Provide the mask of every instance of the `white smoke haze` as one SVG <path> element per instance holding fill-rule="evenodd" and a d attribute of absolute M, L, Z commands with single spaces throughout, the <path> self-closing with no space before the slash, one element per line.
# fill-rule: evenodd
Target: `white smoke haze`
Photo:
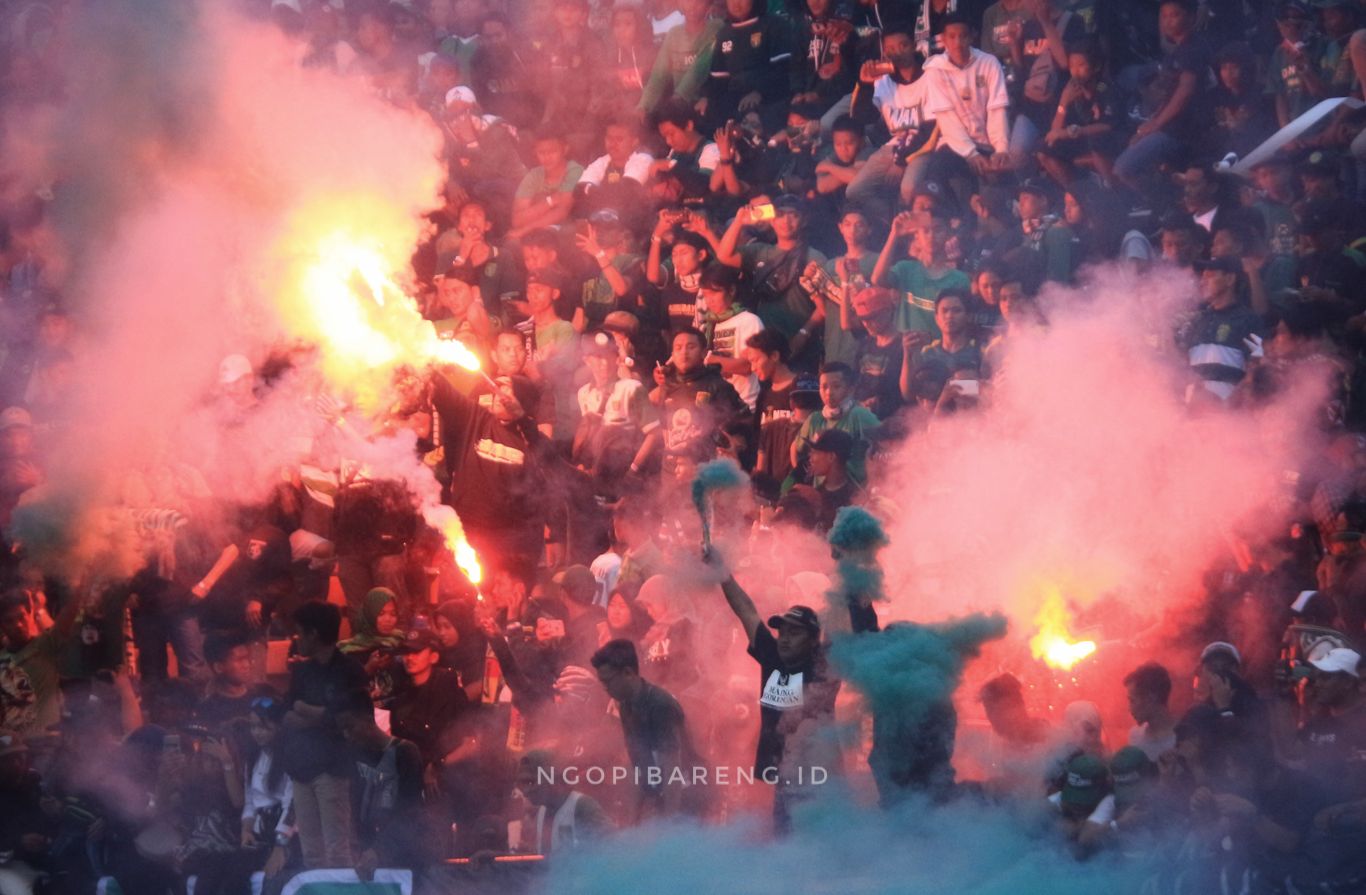
<path fill-rule="evenodd" d="M 1100 648 L 1073 670 L 1110 693 L 1085 696 L 1108 701 L 1107 721 L 1125 721 L 1120 677 L 1133 667 L 1152 658 L 1166 661 L 1179 685 L 1194 660 L 1182 621 L 1202 597 L 1201 574 L 1239 539 L 1254 541 L 1285 531 L 1287 502 L 1277 498 L 1284 477 L 1318 441 L 1311 417 L 1326 394 L 1326 381 L 1310 379 L 1293 383 L 1266 407 L 1226 410 L 1197 388 L 1193 404 L 1185 396 L 1193 379 L 1171 337 L 1179 320 L 1194 311 L 1198 298 L 1191 274 L 1158 268 L 1142 274 L 1116 264 L 1092 270 L 1076 288 L 1050 287 L 1040 299 L 1049 325 L 1012 335 L 1005 367 L 978 411 L 941 419 L 906 443 L 876 486 L 895 507 L 884 515 L 892 545 L 883 552 L 890 617 L 929 622 L 970 611 L 1002 610 L 1011 621 L 1011 640 L 988 649 L 973 675 L 977 680 L 1003 670 L 1051 681 L 1053 677 L 1027 650 L 1050 592 L 1061 596 L 1071 640 L 1094 639 Z M 1065 699 L 1050 691 L 1040 695 L 1039 708 L 1060 708 Z"/>
<path fill-rule="evenodd" d="M 976 611 L 1000 610 L 1011 620 L 1009 641 L 987 647 L 955 697 L 960 723 L 954 760 L 960 779 L 980 779 L 999 754 L 990 741 L 973 693 L 982 679 L 1009 670 L 1026 681 L 1030 706 L 1056 723 L 1066 702 L 1083 697 L 1104 705 L 1111 748 L 1118 747 L 1128 724 L 1120 678 L 1143 660 L 1166 660 L 1178 688 L 1193 657 L 1179 624 L 1202 597 L 1201 574 L 1238 539 L 1254 541 L 1284 531 L 1285 516 L 1276 491 L 1283 474 L 1318 444 L 1312 416 L 1325 395 L 1326 382 L 1312 378 L 1290 384 L 1271 405 L 1231 411 L 1185 397 L 1192 377 L 1171 339 L 1176 324 L 1199 300 L 1190 274 L 1159 269 L 1142 274 L 1116 266 L 1092 271 L 1076 289 L 1050 288 L 1042 298 L 1050 325 L 1014 336 L 1006 367 L 979 411 L 941 419 L 906 443 L 874 483 L 891 543 L 882 553 L 888 600 L 878 606 L 882 620 L 941 621 Z M 857 732 L 866 707 L 847 686 L 837 715 L 847 737 L 846 777 L 798 814 L 793 837 L 772 843 L 756 832 L 643 831 L 554 871 L 549 890 L 567 893 L 618 893 L 648 878 L 652 893 L 705 891 L 721 885 L 730 892 L 1012 893 L 1135 891 L 1164 868 L 1103 856 L 1080 864 L 1049 835 L 1052 823 L 1040 804 L 910 804 L 892 812 L 876 812 Z M 1094 638 L 1100 649 L 1070 671 L 1052 671 L 1031 655 L 1028 644 L 1050 591 L 1061 594 L 1071 639 Z M 741 583 L 766 596 L 761 612 L 782 599 L 775 585 L 802 563 L 832 574 L 824 545 L 799 542 L 736 574 Z M 944 697 L 926 680 L 915 698 Z M 827 605 L 824 618 L 838 621 L 843 607 Z"/>
<path fill-rule="evenodd" d="M 917 802 L 887 813 L 857 808 L 832 787 L 829 796 L 804 807 L 797 832 L 785 840 L 767 842 L 753 825 L 707 830 L 668 827 L 631 831 L 552 868 L 544 890 L 559 895 L 622 895 L 639 891 L 658 895 L 692 895 L 699 892 L 724 892 L 739 895 L 791 895 L 796 892 L 856 895 L 1093 895 L 1100 892 L 1135 892 L 1156 870 L 1144 862 L 1123 863 L 1104 855 L 1085 863 L 1076 861 L 1048 835 L 1048 819 L 1039 811 L 1015 811 L 1009 806 L 986 806 L 968 802 L 934 807 Z"/>
<path fill-rule="evenodd" d="M 382 402 L 396 359 L 380 351 L 328 349 L 239 420 L 211 400 L 221 358 L 239 352 L 259 364 L 279 346 L 317 340 L 328 326 L 301 294 L 321 248 L 337 236 L 396 277 L 422 234 L 421 213 L 439 202 L 439 134 L 420 113 L 397 110 L 370 95 L 364 82 L 297 68 L 299 48 L 273 31 L 194 4 L 124 2 L 75 4 L 65 39 L 69 97 L 59 108 L 29 109 L 9 124 L 4 165 L 17 186 L 8 199 L 56 183 L 55 225 L 69 253 L 58 263 L 66 296 L 86 333 L 70 430 L 45 448 L 48 480 L 15 516 L 20 537 L 50 571 L 75 578 L 141 561 L 134 542 L 108 511 L 125 497 L 129 475 L 182 461 L 208 467 L 204 489 L 245 503 L 264 496 L 324 424 L 312 407 L 323 383 L 370 409 Z M 1106 268 L 1074 290 L 1054 289 L 1044 297 L 1050 326 L 1013 339 L 1008 365 L 982 410 L 941 421 L 908 442 L 875 484 L 895 505 L 883 515 L 892 543 L 882 554 L 890 602 L 878 608 L 885 620 L 937 621 L 975 610 L 1001 610 L 1011 619 L 1013 646 L 991 651 L 976 665 L 981 672 L 1039 666 L 1023 647 L 1051 586 L 1073 604 L 1076 633 L 1101 641 L 1094 663 L 1138 664 L 1171 633 L 1163 619 L 1199 597 L 1199 575 L 1236 532 L 1275 530 L 1274 484 L 1313 441 L 1308 414 L 1322 392 L 1307 382 L 1258 412 L 1193 411 L 1184 403 L 1185 363 L 1169 344 L 1175 317 L 1194 303 L 1194 285 L 1181 274 Z M 634 832 L 584 863 L 570 862 L 550 882 L 564 892 L 667 892 L 1091 892 L 1116 890 L 1107 863 L 1079 866 L 1030 833 L 1042 820 L 957 806 L 879 815 L 835 798 L 787 843 L 763 844 L 730 831 Z M 766 616 L 796 602 L 815 604 L 833 564 L 823 541 L 788 535 L 734 571 Z M 757 732 L 754 671 L 715 583 L 698 573 L 707 683 L 751 707 L 740 735 Z M 412 455 L 411 434 L 367 441 L 366 413 L 355 413 L 333 450 L 408 481 L 428 501 L 435 483 Z M 741 764 L 752 756 L 752 742 L 727 741 L 726 756 Z M 728 698 L 712 699 L 716 712 L 731 711 Z"/>
<path fill-rule="evenodd" d="M 289 377 L 248 413 L 226 412 L 212 400 L 222 357 L 242 353 L 258 365 L 282 345 L 315 341 L 327 324 L 330 309 L 310 305 L 305 288 L 325 246 L 340 244 L 386 275 L 398 278 L 422 232 L 421 213 L 436 204 L 442 177 L 439 134 L 421 113 L 398 110 L 371 95 L 363 80 L 298 67 L 301 49 L 275 31 L 205 5 L 120 3 L 76 7 L 67 52 L 69 97 L 60 108 L 34 110 L 7 129 L 22 136 L 14 174 L 30 189 L 56 182 L 54 216 L 63 244 L 71 248 L 64 292 L 88 336 L 88 348 L 78 358 L 72 429 L 44 448 L 48 459 L 46 486 L 29 497 L 15 524 L 20 537 L 53 570 L 75 576 L 114 544 L 79 519 L 118 502 L 124 473 L 178 457 L 203 469 L 212 493 L 244 504 L 268 494 L 283 466 L 297 460 L 321 422 L 306 406 L 322 390 L 315 374 Z M 324 349 L 318 357 L 328 390 L 374 409 L 381 404 L 402 354 Z M 430 474 L 418 468 L 410 479 L 433 494 Z M 138 559 L 125 553 L 112 564 L 117 571 Z"/>

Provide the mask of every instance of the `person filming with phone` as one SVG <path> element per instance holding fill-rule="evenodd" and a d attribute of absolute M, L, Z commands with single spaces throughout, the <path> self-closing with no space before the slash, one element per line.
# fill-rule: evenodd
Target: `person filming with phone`
<path fill-rule="evenodd" d="M 770 201 L 765 195 L 740 208 L 717 247 L 717 260 L 730 267 L 739 267 L 749 288 L 752 307 L 766 329 L 776 329 L 788 339 L 792 356 L 798 364 L 813 362 L 818 354 L 819 338 L 812 338 L 819 319 L 814 302 L 799 281 L 809 261 L 826 264 L 826 256 L 809 245 L 805 236 L 806 208 L 802 198 L 790 195 L 782 195 Z M 742 241 L 746 230 L 771 230 L 775 243 L 758 240 Z"/>

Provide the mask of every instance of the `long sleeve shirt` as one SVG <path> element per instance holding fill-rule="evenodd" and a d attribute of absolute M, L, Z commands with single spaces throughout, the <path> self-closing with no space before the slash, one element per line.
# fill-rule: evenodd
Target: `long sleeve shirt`
<path fill-rule="evenodd" d="M 273 837 L 279 839 L 291 837 L 294 832 L 294 821 L 292 807 L 292 782 L 287 775 L 281 774 L 279 784 L 272 788 L 268 782 L 273 761 L 270 753 L 262 752 L 245 775 L 244 798 L 241 819 L 245 821 L 254 820 L 259 813 L 280 806 L 280 816 L 272 830 L 254 829 L 259 839 Z"/>
<path fill-rule="evenodd" d="M 939 125 L 942 140 L 958 155 L 967 157 L 978 154 L 981 147 L 988 146 L 996 153 L 1007 152 L 1009 134 L 1007 112 L 1009 104 L 1002 65 L 995 57 L 972 47 L 969 63 L 961 68 L 951 62 L 946 54 L 934 55 L 925 65 L 924 77 L 930 79 L 931 91 L 928 103 L 928 111 Z"/>
<path fill-rule="evenodd" d="M 711 60 L 717 34 L 723 24 L 720 19 L 709 19 L 697 36 L 689 34 L 685 25 L 676 26 L 668 32 L 662 44 L 639 104 L 641 111 L 652 112 L 666 98 L 673 95 L 693 103 L 701 97 L 710 72 Z"/>
<path fill-rule="evenodd" d="M 718 32 L 712 57 L 707 94 L 714 108 L 708 111 L 719 116 L 734 117 L 740 99 L 751 92 L 758 92 L 765 103 L 773 102 L 785 96 L 789 88 L 788 67 L 792 54 L 791 36 L 784 19 L 774 16 L 759 16 L 741 22 L 727 23 Z"/>

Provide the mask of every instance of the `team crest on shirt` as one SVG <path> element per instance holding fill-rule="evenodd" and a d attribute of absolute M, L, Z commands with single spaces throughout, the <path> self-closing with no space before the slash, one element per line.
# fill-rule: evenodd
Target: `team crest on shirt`
<path fill-rule="evenodd" d="M 1222 324 L 1217 328 L 1214 341 L 1217 343 L 1223 343 L 1227 341 L 1231 333 L 1231 328 L 1229 324 Z"/>
<path fill-rule="evenodd" d="M 712 394 L 704 391 L 700 391 L 695 394 L 695 404 L 698 406 L 704 406 L 709 404 L 712 398 Z"/>
<path fill-rule="evenodd" d="M 761 45 L 763 37 L 762 32 L 756 31 L 750 35 L 751 47 L 757 48 Z"/>

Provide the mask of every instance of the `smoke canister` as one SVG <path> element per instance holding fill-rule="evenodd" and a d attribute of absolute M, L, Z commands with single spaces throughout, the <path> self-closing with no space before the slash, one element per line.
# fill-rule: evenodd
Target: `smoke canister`
<path fill-rule="evenodd" d="M 491 705 L 497 702 L 498 696 L 503 682 L 500 665 L 491 647 L 486 647 L 486 655 L 481 703 Z"/>

